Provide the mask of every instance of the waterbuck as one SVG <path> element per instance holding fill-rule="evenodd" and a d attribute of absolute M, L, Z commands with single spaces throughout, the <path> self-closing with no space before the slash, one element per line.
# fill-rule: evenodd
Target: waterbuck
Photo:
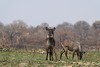
<path fill-rule="evenodd" d="M 60 57 L 60 61 L 62 59 L 62 55 L 65 51 L 65 55 L 68 60 L 68 55 L 67 54 L 68 50 L 73 52 L 72 59 L 74 58 L 75 53 L 76 53 L 79 60 L 81 60 L 83 55 L 82 46 L 81 48 L 80 42 L 68 40 L 63 40 L 65 41 L 61 42 L 61 45 L 63 49 L 61 50 Z"/>
<path fill-rule="evenodd" d="M 49 60 L 53 60 L 53 52 L 54 52 L 56 56 L 55 49 L 55 45 L 54 32 L 56 28 L 55 27 L 53 28 L 49 28 L 47 27 L 45 28 L 48 33 L 46 39 L 46 47 L 45 45 L 46 49 L 46 60 L 48 60 L 48 54 L 49 56 Z"/>

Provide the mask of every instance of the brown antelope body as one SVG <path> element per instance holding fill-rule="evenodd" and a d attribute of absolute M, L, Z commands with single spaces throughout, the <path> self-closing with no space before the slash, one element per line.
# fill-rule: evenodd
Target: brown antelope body
<path fill-rule="evenodd" d="M 68 50 L 73 52 L 72 59 L 73 59 L 76 52 L 78 59 L 80 59 L 81 61 L 83 53 L 82 48 L 79 42 L 75 41 L 74 43 L 74 41 L 66 40 L 62 42 L 61 41 L 61 45 L 63 49 L 61 50 L 60 57 L 60 61 L 62 59 L 62 55 L 65 51 L 65 55 L 68 60 L 68 55 L 67 54 Z"/>

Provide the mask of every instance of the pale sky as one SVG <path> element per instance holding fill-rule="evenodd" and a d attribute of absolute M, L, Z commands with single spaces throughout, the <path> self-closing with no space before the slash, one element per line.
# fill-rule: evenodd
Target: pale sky
<path fill-rule="evenodd" d="M 49 25 L 54 26 L 55 26 L 64 22 L 68 22 L 72 24 L 73 24 L 80 20 L 84 20 L 88 22 L 90 24 L 91 24 L 96 20 L 100 20 L 100 0 L 0 0 L 0 21 L 4 23 L 5 24 L 7 24 L 13 22 L 15 20 L 19 20 L 19 19 L 24 21 L 25 22 L 29 25 L 31 25 L 35 26 L 39 25 L 44 22 L 47 22 Z"/>

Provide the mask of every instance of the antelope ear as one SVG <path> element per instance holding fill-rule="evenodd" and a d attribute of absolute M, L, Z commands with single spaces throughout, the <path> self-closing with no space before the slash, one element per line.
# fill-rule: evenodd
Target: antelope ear
<path fill-rule="evenodd" d="M 45 27 L 46 30 L 48 30 L 48 27 Z"/>
<path fill-rule="evenodd" d="M 56 28 L 54 26 L 53 30 L 55 31 Z"/>

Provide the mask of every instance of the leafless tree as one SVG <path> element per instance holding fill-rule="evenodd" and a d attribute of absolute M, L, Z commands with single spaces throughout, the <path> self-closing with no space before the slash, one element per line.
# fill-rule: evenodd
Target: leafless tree
<path fill-rule="evenodd" d="M 74 29 L 75 33 L 75 36 L 76 40 L 80 42 L 81 44 L 86 45 L 87 45 L 86 39 L 89 34 L 90 29 L 90 25 L 85 21 L 78 21 L 75 25 L 74 23 L 74 27 L 75 31 Z"/>
<path fill-rule="evenodd" d="M 99 46 L 100 43 L 100 21 L 95 21 L 92 26 L 92 28 L 94 35 L 93 37 L 95 42 L 96 48 L 98 51 L 99 49 L 100 44 Z"/>

